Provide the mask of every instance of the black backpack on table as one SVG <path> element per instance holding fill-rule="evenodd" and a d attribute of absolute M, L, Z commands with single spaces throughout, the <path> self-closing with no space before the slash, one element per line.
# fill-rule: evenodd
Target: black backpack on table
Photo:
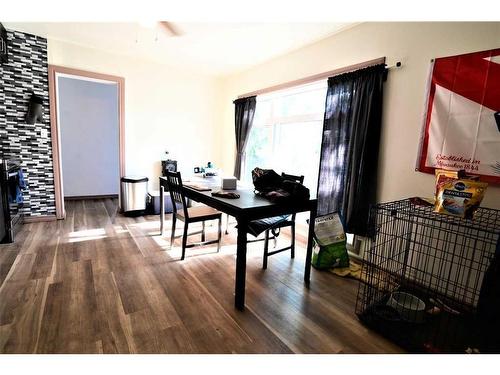
<path fill-rule="evenodd" d="M 300 183 L 296 181 L 287 180 L 286 177 L 281 176 L 271 169 L 263 169 L 256 167 L 252 172 L 252 178 L 256 194 L 264 197 L 274 202 L 279 202 L 295 200 L 308 200 L 310 196 L 309 189 Z"/>

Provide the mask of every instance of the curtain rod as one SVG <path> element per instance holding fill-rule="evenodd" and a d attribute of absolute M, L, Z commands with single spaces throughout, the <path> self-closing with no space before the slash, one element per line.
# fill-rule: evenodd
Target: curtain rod
<path fill-rule="evenodd" d="M 375 59 L 356 64 L 341 68 L 317 74 L 299 79 L 287 82 L 251 92 L 244 94 L 238 96 L 238 99 L 247 97 L 251 96 L 260 95 L 267 93 L 284 89 L 328 78 L 337 75 L 360 69 L 368 67 L 374 65 L 385 63 L 387 57 L 381 57 L 376 59 Z"/>

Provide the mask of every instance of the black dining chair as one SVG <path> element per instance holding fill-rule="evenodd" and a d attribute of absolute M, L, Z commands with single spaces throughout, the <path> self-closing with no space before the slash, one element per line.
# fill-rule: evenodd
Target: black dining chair
<path fill-rule="evenodd" d="M 291 215 L 278 216 L 251 221 L 248 225 L 248 232 L 255 237 L 258 237 L 264 231 L 264 238 L 259 238 L 251 240 L 247 240 L 247 243 L 262 241 L 264 241 L 263 269 L 267 269 L 268 257 L 285 251 L 290 250 L 292 260 L 295 256 L 295 221 L 296 215 L 295 213 Z M 291 242 L 290 246 L 269 251 L 269 240 L 274 239 L 274 249 L 277 245 L 277 239 L 280 233 L 280 229 L 287 227 L 291 227 Z M 281 175 L 283 179 L 298 182 L 303 185 L 304 176 L 298 176 L 282 173 Z"/>
<path fill-rule="evenodd" d="M 184 228 L 182 238 L 182 253 L 181 260 L 184 260 L 186 248 L 217 243 L 217 253 L 220 249 L 222 235 L 221 228 L 222 213 L 215 209 L 205 205 L 192 207 L 187 207 L 186 198 L 184 194 L 181 176 L 180 172 L 174 172 L 166 171 L 166 180 L 172 203 L 173 212 L 172 213 L 172 229 L 170 241 L 171 248 L 176 238 L 181 236 L 175 236 L 176 222 L 178 219 L 184 222 Z M 209 220 L 218 220 L 218 239 L 205 241 L 205 221 Z M 202 231 L 194 232 L 188 234 L 188 229 L 189 223 L 202 222 Z M 201 234 L 201 242 L 189 244 L 187 244 L 187 237 L 191 235 Z M 177 205 L 181 206 L 181 209 L 178 211 Z"/>

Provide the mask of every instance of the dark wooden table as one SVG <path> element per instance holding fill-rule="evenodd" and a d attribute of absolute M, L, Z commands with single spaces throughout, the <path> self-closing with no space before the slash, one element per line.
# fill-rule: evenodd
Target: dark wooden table
<path fill-rule="evenodd" d="M 246 269 L 247 237 L 247 226 L 250 221 L 263 218 L 309 211 L 310 215 L 306 258 L 304 276 L 304 282 L 308 285 L 310 280 L 310 276 L 314 222 L 316 214 L 316 199 L 290 204 L 277 204 L 256 195 L 251 188 L 238 185 L 238 190 L 230 190 L 239 194 L 240 199 L 228 199 L 211 196 L 211 191 L 199 191 L 184 185 L 184 192 L 186 197 L 192 200 L 203 203 L 220 211 L 236 218 L 238 224 L 235 287 L 235 307 L 240 310 L 244 310 Z M 168 190 L 166 178 L 160 177 L 160 216 L 161 234 L 163 234 L 164 222 L 164 193 Z M 220 189 L 220 185 L 213 179 L 200 179 L 191 182 L 209 187 L 214 191 Z M 185 184 L 190 183 L 185 180 Z"/>

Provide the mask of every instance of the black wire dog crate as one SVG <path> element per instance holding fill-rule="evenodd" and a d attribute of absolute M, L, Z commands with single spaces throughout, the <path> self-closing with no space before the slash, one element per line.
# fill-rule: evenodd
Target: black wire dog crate
<path fill-rule="evenodd" d="M 365 253 L 356 305 L 356 313 L 362 322 L 411 352 L 463 353 L 477 347 L 478 324 L 477 309 L 480 291 L 485 273 L 494 255 L 500 231 L 500 210 L 479 208 L 472 220 L 434 213 L 433 207 L 421 200 L 412 198 L 373 206 L 370 213 L 371 244 Z"/>

